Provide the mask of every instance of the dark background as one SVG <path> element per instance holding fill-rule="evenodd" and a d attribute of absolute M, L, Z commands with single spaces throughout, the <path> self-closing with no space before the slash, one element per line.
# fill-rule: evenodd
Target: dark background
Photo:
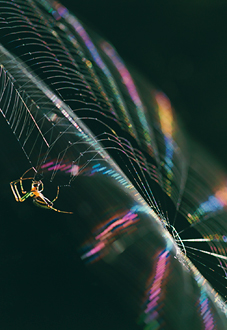
<path fill-rule="evenodd" d="M 226 138 L 227 116 L 226 76 L 227 72 L 227 1 L 215 0 L 196 0 L 192 1 L 186 0 L 163 0 L 159 1 L 151 0 L 117 0 L 113 1 L 99 0 L 86 0 L 80 1 L 65 0 L 61 2 L 79 17 L 112 43 L 124 59 L 138 69 L 151 80 L 154 85 L 164 91 L 170 99 L 187 132 L 227 168 Z"/>
<path fill-rule="evenodd" d="M 216 0 L 197 1 L 175 0 L 170 1 L 120 0 L 62 0 L 63 4 L 74 11 L 76 15 L 112 42 L 123 58 L 137 68 L 169 96 L 186 129 L 194 139 L 201 143 L 222 162 L 227 170 L 227 155 L 225 151 L 227 118 L 227 104 L 225 79 L 227 68 L 226 64 L 227 45 L 225 40 L 227 33 L 227 3 Z M 31 200 L 19 205 L 14 201 L 9 185 L 10 180 L 20 177 L 13 174 L 16 167 L 19 174 L 24 172 L 25 165 L 17 161 L 24 158 L 15 138 L 9 133 L 0 142 L 2 157 L 5 161 L 0 163 L 1 199 L 1 227 L 0 233 L 1 251 L 0 260 L 2 267 L 0 278 L 1 283 L 0 302 L 1 311 L 0 322 L 3 329 L 30 329 L 38 330 L 46 328 L 51 329 L 109 329 L 111 324 L 113 329 L 134 329 L 129 322 L 132 318 L 125 314 L 120 321 L 116 317 L 119 313 L 119 301 L 113 299 L 114 295 L 104 288 L 100 280 L 87 272 L 76 252 L 75 241 L 70 225 L 73 221 L 56 213 L 48 213 L 45 209 L 35 208 Z M 6 122 L 1 115 L 1 127 L 5 132 L 9 132 Z M 5 140 L 9 146 L 5 149 Z"/>

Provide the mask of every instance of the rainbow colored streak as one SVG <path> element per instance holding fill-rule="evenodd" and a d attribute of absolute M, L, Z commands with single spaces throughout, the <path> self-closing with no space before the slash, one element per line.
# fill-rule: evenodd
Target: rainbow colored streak
<path fill-rule="evenodd" d="M 148 282 L 149 286 L 151 281 L 153 281 L 148 291 L 147 296 L 146 306 L 143 314 L 141 318 L 139 324 L 142 320 L 142 322 L 148 325 L 144 329 L 149 329 L 156 330 L 160 329 L 162 321 L 159 314 L 160 302 L 164 297 L 164 292 L 163 288 L 165 284 L 165 280 L 168 274 L 169 256 L 169 252 L 166 248 L 159 253 L 155 271 L 155 275 L 154 273 L 149 277 Z"/>
<path fill-rule="evenodd" d="M 210 305 L 209 304 L 209 300 L 204 285 L 206 282 L 206 281 L 197 270 L 197 269 L 193 267 L 195 274 L 195 278 L 200 288 L 201 292 L 199 299 L 197 303 L 198 304 L 198 308 L 202 317 L 203 322 L 205 330 L 214 330 L 215 328 L 215 323 L 211 309 Z"/>
<path fill-rule="evenodd" d="M 165 95 L 164 93 L 158 92 L 156 93 L 155 94 L 155 99 L 157 103 L 157 108 L 161 129 L 161 130 L 164 136 L 165 147 L 166 149 L 164 161 L 164 167 L 167 173 L 167 178 L 171 181 L 173 177 L 173 170 L 172 172 L 173 164 L 173 160 L 174 151 L 176 147 L 173 137 L 174 127 L 174 122 L 173 113 L 170 101 L 169 100 Z M 171 195 L 171 190 L 167 192 Z"/>
<path fill-rule="evenodd" d="M 115 81 L 111 73 L 101 57 L 96 47 L 92 41 L 88 34 L 79 21 L 76 17 L 69 13 L 67 9 L 63 6 L 60 3 L 55 6 L 58 12 L 58 14 L 62 17 L 72 26 L 83 41 L 91 56 L 94 61 L 101 70 L 106 77 L 111 88 L 115 98 L 120 111 L 119 113 L 121 117 L 123 114 L 124 122 L 126 123 L 128 132 L 135 138 L 136 134 L 132 126 L 130 121 L 130 117 L 127 111 L 127 107 L 123 99 Z"/>
<path fill-rule="evenodd" d="M 101 48 L 108 57 L 112 62 L 112 63 L 120 75 L 121 79 L 125 86 L 131 98 L 131 99 L 136 107 L 137 112 L 136 110 L 138 121 L 140 122 L 143 132 L 143 136 L 145 139 L 149 154 L 153 155 L 153 146 L 152 133 L 148 124 L 147 117 L 146 119 L 145 113 L 145 109 L 138 93 L 136 87 L 132 78 L 129 72 L 121 59 L 115 50 L 110 44 L 105 41 L 103 41 L 100 45 Z"/>
<path fill-rule="evenodd" d="M 138 215 L 130 210 L 127 214 L 122 217 L 113 217 L 100 226 L 99 227 L 99 231 L 102 226 L 102 230 L 99 234 L 95 236 L 95 241 L 91 244 L 85 243 L 81 250 L 89 250 L 81 255 L 81 259 L 84 260 L 88 259 L 87 262 L 92 263 L 97 261 L 103 257 L 108 253 L 108 249 L 105 249 L 111 244 L 121 235 L 124 233 L 128 234 L 127 233 L 128 228 L 133 225 L 139 221 Z M 123 248 L 120 252 L 123 252 Z"/>
<path fill-rule="evenodd" d="M 188 220 L 191 224 L 194 223 L 201 221 L 201 218 L 205 216 L 206 214 L 211 213 L 215 213 L 220 211 L 224 209 L 227 205 L 227 187 L 225 186 L 216 190 L 216 191 L 213 195 L 209 196 L 207 200 L 201 203 L 194 213 L 192 214 L 188 213 Z"/>

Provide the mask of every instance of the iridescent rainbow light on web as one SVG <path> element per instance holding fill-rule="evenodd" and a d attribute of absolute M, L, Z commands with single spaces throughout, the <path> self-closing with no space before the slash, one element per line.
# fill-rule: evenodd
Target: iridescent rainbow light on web
<path fill-rule="evenodd" d="M 148 319 L 152 319 L 157 317 L 158 313 L 157 314 L 156 308 L 158 305 L 158 301 L 160 297 L 161 292 L 161 288 L 165 272 L 166 272 L 167 264 L 168 260 L 169 252 L 165 250 L 164 252 L 160 253 L 156 267 L 156 271 L 153 283 L 150 290 L 149 291 L 149 301 L 145 310 L 145 313 L 149 315 Z"/>
<path fill-rule="evenodd" d="M 53 161 L 49 161 L 41 166 L 41 169 L 47 169 L 49 171 L 63 171 L 67 173 L 72 173 L 74 175 L 76 175 L 79 172 L 79 166 L 76 165 L 68 164 L 60 164 Z M 75 166 L 76 166 L 76 171 L 75 170 Z"/>
<path fill-rule="evenodd" d="M 128 235 L 131 227 L 132 232 L 133 231 L 137 230 L 136 224 L 140 221 L 139 214 L 140 212 L 154 215 L 154 220 L 159 221 L 158 216 L 146 205 L 142 205 L 136 204 L 124 215 L 116 215 L 105 221 L 100 224 L 95 230 L 94 238 L 94 242 L 85 242 L 81 249 L 81 259 L 88 263 L 92 263 L 96 262 L 105 256 L 108 252 L 107 247 L 111 245 L 111 243 L 113 247 L 113 242 L 123 235 Z M 125 249 L 123 245 L 119 248 L 119 243 L 117 246 L 117 253 L 121 253 Z"/>
<path fill-rule="evenodd" d="M 193 214 L 188 213 L 188 220 L 190 223 L 194 223 L 200 221 L 201 217 L 202 217 L 206 214 L 211 213 L 215 213 L 221 210 L 227 206 L 227 187 L 225 186 L 216 190 L 216 192 L 212 195 L 210 195 L 206 201 L 202 202 Z"/>
<path fill-rule="evenodd" d="M 127 188 L 131 189 L 133 188 L 132 184 L 126 181 L 125 178 L 113 169 L 110 169 L 105 166 L 103 166 L 99 163 L 92 166 L 91 175 L 92 175 L 98 172 L 109 176 L 113 178 L 117 181 L 123 185 Z"/>
<path fill-rule="evenodd" d="M 203 318 L 203 322 L 205 327 L 205 330 L 213 330 L 214 328 L 214 322 L 213 317 L 210 311 L 209 302 L 208 298 L 205 291 L 203 287 L 201 285 L 201 295 L 199 299 L 199 306 L 202 318 Z"/>
<path fill-rule="evenodd" d="M 103 257 L 104 253 L 102 250 L 107 247 L 110 243 L 112 243 L 114 239 L 124 231 L 134 224 L 139 221 L 138 215 L 130 210 L 125 216 L 119 218 L 119 217 L 112 218 L 106 221 L 105 224 L 102 224 L 103 228 L 101 232 L 97 235 L 95 237 L 95 242 L 92 244 L 85 245 L 82 249 L 83 250 L 87 250 L 88 248 L 88 251 L 84 253 L 81 257 L 82 260 L 87 259 L 89 263 L 94 262 L 98 260 Z"/>
<path fill-rule="evenodd" d="M 198 303 L 198 309 L 200 310 L 200 314 L 201 314 L 205 329 L 206 330 L 214 330 L 215 328 L 215 323 L 211 309 L 210 305 L 209 304 L 209 300 L 206 291 L 206 287 L 204 286 L 206 282 L 206 280 L 198 271 L 193 265 L 192 267 L 192 271 L 193 269 L 194 276 L 199 286 L 201 291 L 199 299 L 197 303 Z"/>
<path fill-rule="evenodd" d="M 113 77 L 111 73 L 101 57 L 97 49 L 86 31 L 80 23 L 78 19 L 74 16 L 68 12 L 68 11 L 65 7 L 58 3 L 59 4 L 55 5 L 59 15 L 61 15 L 75 30 L 83 41 L 89 51 L 92 58 L 97 65 L 102 71 L 106 77 L 116 100 L 117 104 L 120 109 L 121 115 L 123 114 L 124 120 L 127 124 L 127 128 L 131 135 L 135 136 L 135 133 L 129 119 L 129 115 L 126 110 L 127 108 L 125 102 L 121 96 L 121 94 Z"/>
<path fill-rule="evenodd" d="M 158 91 L 155 95 L 155 99 L 157 103 L 158 108 L 157 109 L 161 127 L 161 129 L 164 135 L 164 138 L 166 150 L 165 159 L 165 164 L 164 166 L 167 172 L 167 176 L 169 180 L 172 180 L 173 175 L 172 166 L 173 168 L 173 163 L 172 159 L 174 154 L 174 150 L 176 149 L 175 144 L 173 137 L 174 127 L 173 128 L 174 122 L 173 113 L 170 101 L 169 100 L 164 93 Z"/>
<path fill-rule="evenodd" d="M 227 190 L 226 186 L 218 188 L 214 194 L 209 196 L 208 199 L 200 204 L 193 214 L 188 213 L 187 215 L 189 223 L 193 225 L 201 222 L 206 215 L 212 216 L 222 211 L 227 205 Z M 218 262 L 225 274 L 225 277 L 227 277 L 226 266 L 227 266 L 226 262 L 227 258 L 227 247 L 219 245 L 215 246 L 216 243 L 227 243 L 227 236 L 219 233 L 209 234 L 211 235 L 205 234 L 203 238 L 195 239 L 183 239 L 182 242 L 210 242 L 210 247 L 211 251 L 202 250 L 195 247 L 189 246 L 190 250 L 198 251 L 211 256 L 218 258 Z"/>
<path fill-rule="evenodd" d="M 136 87 L 132 78 L 129 72 L 124 63 L 119 56 L 115 50 L 110 44 L 105 41 L 103 41 L 100 45 L 100 46 L 104 52 L 109 58 L 120 75 L 121 78 L 123 82 L 126 87 L 129 94 L 132 100 L 136 107 L 138 115 L 138 120 L 140 121 L 142 129 L 143 129 L 143 134 L 146 140 L 147 146 L 150 154 L 153 155 L 153 146 L 152 148 L 153 143 L 151 138 L 152 134 L 149 127 L 147 119 L 145 115 L 145 109 L 138 93 Z"/>
<path fill-rule="evenodd" d="M 149 329 L 156 330 L 160 329 L 162 321 L 158 311 L 160 304 L 160 302 L 163 298 L 164 293 L 163 288 L 165 279 L 168 273 L 169 256 L 169 252 L 166 248 L 159 253 L 158 258 L 156 265 L 155 274 L 153 274 L 149 277 L 148 282 L 152 281 L 152 283 L 147 294 L 146 308 L 145 309 L 142 316 L 141 315 L 141 320 L 145 323 L 149 325 Z"/>

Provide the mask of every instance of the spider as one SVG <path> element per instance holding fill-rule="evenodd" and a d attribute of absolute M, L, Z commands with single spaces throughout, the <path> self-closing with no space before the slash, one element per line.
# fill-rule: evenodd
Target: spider
<path fill-rule="evenodd" d="M 44 208 L 53 210 L 54 211 L 62 213 L 73 214 L 73 212 L 62 211 L 57 209 L 53 207 L 54 203 L 57 199 L 59 194 L 59 185 L 57 188 L 57 193 L 55 198 L 51 201 L 42 194 L 42 192 L 44 189 L 44 185 L 41 179 L 36 179 L 36 175 L 33 177 L 24 178 L 25 174 L 29 172 L 30 170 L 34 170 L 36 172 L 34 168 L 30 168 L 17 180 L 11 182 L 10 185 L 16 201 L 19 202 L 24 202 L 27 198 L 32 197 L 33 199 L 33 203 L 37 206 Z M 22 183 L 23 180 L 32 180 L 31 186 L 31 190 L 29 192 L 25 191 L 25 190 Z M 21 197 L 17 186 L 19 182 L 20 186 L 20 189 L 23 196 Z"/>

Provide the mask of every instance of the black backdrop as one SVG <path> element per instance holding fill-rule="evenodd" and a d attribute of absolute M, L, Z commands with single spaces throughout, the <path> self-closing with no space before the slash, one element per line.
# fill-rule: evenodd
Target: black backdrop
<path fill-rule="evenodd" d="M 136 67 L 153 82 L 155 86 L 163 90 L 171 100 L 188 133 L 212 154 L 227 168 L 227 155 L 225 151 L 227 123 L 227 98 L 226 94 L 227 88 L 226 78 L 227 70 L 227 44 L 226 40 L 227 30 L 227 0 L 196 0 L 192 1 L 186 0 L 182 1 L 176 0 L 117 0 L 113 1 L 99 0 L 89 0 L 77 1 L 63 0 L 62 3 L 109 40 L 115 47 L 123 58 Z"/>
<path fill-rule="evenodd" d="M 62 0 L 64 4 L 113 43 L 122 57 L 143 72 L 151 81 L 168 95 L 189 133 L 209 150 L 227 167 L 227 155 L 225 151 L 227 116 L 227 100 L 225 96 L 226 57 L 227 49 L 226 40 L 227 24 L 226 19 L 227 3 L 219 4 L 218 0 L 212 2 L 208 0 L 194 3 L 188 1 L 118 0 L 113 1 L 95 0 Z M 103 328 L 107 328 L 111 319 L 112 328 L 120 329 L 115 317 L 118 313 L 118 302 L 113 301 L 105 307 L 102 302 L 108 299 L 106 292 L 100 291 L 98 279 L 89 277 L 75 251 L 73 236 L 68 234 L 60 214 L 47 214 L 45 210 L 37 209 L 35 213 L 29 211 L 31 203 L 20 203 L 20 209 L 13 199 L 9 184 L 12 179 L 11 173 L 16 166 L 21 152 L 17 147 L 16 140 L 9 141 L 11 134 L 0 141 L 1 150 L 3 150 L 0 171 L 2 188 L 1 193 L 1 229 L 0 233 L 2 269 L 0 279 L 2 284 L 0 301 L 2 314 L 0 322 L 4 329 L 41 329 L 45 325 L 49 325 L 48 329 L 62 329 L 62 324 L 68 324 L 67 330 L 74 329 L 76 323 L 79 330 L 87 327 L 83 324 L 92 324 L 95 330 L 103 323 Z M 128 324 L 130 318 L 126 314 L 120 325 L 122 329 L 126 329 L 124 320 L 131 330 L 133 328 Z M 1 116 L 1 128 L 7 132 L 7 126 Z M 11 148 L 5 148 L 5 140 Z"/>

